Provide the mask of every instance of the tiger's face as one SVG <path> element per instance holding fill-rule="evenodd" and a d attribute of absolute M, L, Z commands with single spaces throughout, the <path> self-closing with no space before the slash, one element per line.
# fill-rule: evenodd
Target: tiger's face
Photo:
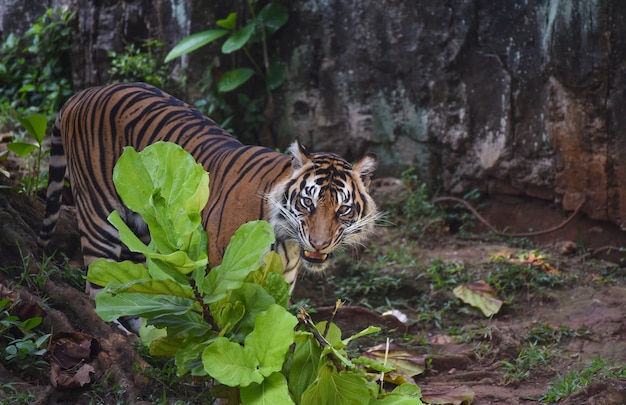
<path fill-rule="evenodd" d="M 358 245 L 373 229 L 375 222 L 379 215 L 374 202 L 367 192 L 371 177 L 377 166 L 377 160 L 374 154 L 367 154 L 358 162 L 352 165 L 338 155 L 327 153 L 309 153 L 296 141 L 289 149 L 293 156 L 291 177 L 274 189 L 269 195 L 270 211 L 270 220 L 276 235 L 278 252 L 285 256 L 283 261 L 287 266 L 285 273 L 287 278 L 292 266 L 298 267 L 302 264 L 311 271 L 322 271 L 327 267 L 330 254 L 338 248 L 347 245 Z"/>

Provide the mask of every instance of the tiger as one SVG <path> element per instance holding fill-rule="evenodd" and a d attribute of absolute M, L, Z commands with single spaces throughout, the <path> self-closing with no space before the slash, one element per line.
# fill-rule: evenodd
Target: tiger
<path fill-rule="evenodd" d="M 149 241 L 149 231 L 140 216 L 125 207 L 116 192 L 112 178 L 113 169 L 125 146 L 131 146 L 138 151 L 158 141 L 174 142 L 188 152 L 210 173 L 210 197 L 202 213 L 202 223 L 208 235 L 210 268 L 219 265 L 231 237 L 243 223 L 260 219 L 268 221 L 274 230 L 275 240 L 272 249 L 277 252 L 283 263 L 283 274 L 292 294 L 300 268 L 315 272 L 323 272 L 328 268 L 332 252 L 350 246 L 361 245 L 373 230 L 380 213 L 367 190 L 378 164 L 376 154 L 367 153 L 353 165 L 335 153 L 310 152 L 296 140 L 284 154 L 261 146 L 245 145 L 195 108 L 151 85 L 143 83 L 126 83 L 88 88 L 75 94 L 61 107 L 52 131 L 49 173 L 44 219 L 38 238 L 39 245 L 44 249 L 52 237 L 59 214 L 65 177 L 69 179 L 76 210 L 84 268 L 97 259 L 142 262 L 146 259 L 138 253 L 129 251 L 121 241 L 117 229 L 106 220 L 110 213 L 116 210 L 133 231 L 145 241 Z M 86 292 L 95 297 L 95 287 L 87 283 Z"/>

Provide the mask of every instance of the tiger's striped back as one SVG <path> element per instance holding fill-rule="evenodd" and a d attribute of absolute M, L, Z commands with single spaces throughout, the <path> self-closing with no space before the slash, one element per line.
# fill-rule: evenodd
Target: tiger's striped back
<path fill-rule="evenodd" d="M 40 236 L 40 245 L 45 246 L 51 237 L 57 220 L 66 166 L 75 202 L 85 267 L 98 258 L 138 261 L 144 259 L 128 251 L 120 241 L 117 231 L 105 218 L 115 209 L 140 237 L 149 238 L 145 223 L 135 214 L 124 207 L 116 193 L 112 179 L 113 168 L 124 147 L 131 146 L 138 150 L 158 141 L 170 141 L 182 146 L 210 173 L 210 199 L 203 213 L 203 222 L 209 234 L 209 255 L 211 266 L 219 264 L 229 240 L 239 226 L 247 221 L 259 219 L 269 219 L 275 229 L 290 228 L 298 224 L 284 225 L 289 219 L 285 213 L 295 209 L 284 204 L 282 211 L 273 206 L 288 203 L 281 195 L 294 193 L 285 189 L 302 187 L 303 183 L 292 177 L 295 173 L 311 180 L 315 175 L 302 169 L 313 156 L 328 157 L 323 154 L 309 154 L 299 146 L 292 147 L 292 156 L 256 146 L 245 146 L 196 109 L 152 86 L 138 83 L 89 88 L 76 94 L 61 109 L 53 131 L 49 182 L 45 217 Z M 288 281 L 293 282 L 302 263 L 300 242 L 294 240 L 294 232 L 277 232 L 277 251 L 282 255 Z M 369 207 L 363 213 L 377 215 L 375 206 L 365 191 L 364 184 L 357 185 L 359 198 L 365 198 Z M 342 172 L 350 172 L 352 167 L 336 155 L 332 155 L 341 165 L 336 166 Z M 307 246 L 308 250 L 316 250 L 316 246 Z M 370 164 L 366 176 L 371 175 Z M 328 211 L 334 219 L 335 213 Z"/>

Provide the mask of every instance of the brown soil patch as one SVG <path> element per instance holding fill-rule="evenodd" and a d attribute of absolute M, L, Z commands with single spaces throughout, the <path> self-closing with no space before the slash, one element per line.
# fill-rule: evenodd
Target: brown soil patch
<path fill-rule="evenodd" d="M 535 291 L 518 292 L 514 301 L 491 319 L 486 319 L 469 307 L 437 322 L 420 321 L 419 307 L 403 306 L 396 308 L 409 315 L 406 324 L 361 307 L 338 321 L 347 329 L 376 324 L 382 325 L 386 334 L 426 358 L 427 370 L 414 379 L 427 394 L 459 390 L 473 392 L 473 404 L 519 404 L 538 403 L 554 377 L 583 367 L 594 357 L 599 356 L 626 368 L 626 272 L 622 266 L 623 252 L 603 251 L 602 260 L 589 253 L 604 246 L 626 246 L 626 236 L 612 225 L 601 224 L 579 217 L 560 232 L 535 238 L 536 249 L 552 254 L 548 260 L 566 280 L 561 286 L 537 295 Z M 461 262 L 467 271 L 478 271 L 482 264 L 495 254 L 506 256 L 521 250 L 509 242 L 467 235 L 463 238 L 446 232 L 444 227 L 429 231 L 427 235 L 408 236 L 392 226 L 383 229 L 372 243 L 380 256 L 394 249 L 406 249 L 415 260 L 407 266 L 391 262 L 381 268 L 382 274 L 411 279 L 386 298 L 392 304 L 425 294 L 435 308 L 450 299 L 450 291 L 443 288 L 439 291 L 427 290 L 419 277 L 434 258 L 447 262 L 453 260 Z M 130 364 L 132 359 L 146 367 L 133 350 L 133 342 L 93 315 L 92 308 L 81 292 L 52 280 L 42 291 L 25 290 L 29 295 L 50 297 L 47 306 L 52 312 L 42 327 L 55 332 L 72 330 L 90 333 L 99 338 L 109 354 L 116 383 L 123 384 L 135 399 L 151 386 Z M 34 243 L 41 219 L 42 203 L 30 204 L 12 192 L 0 189 L 0 268 L 14 268 L 2 275 L 5 285 L 21 273 L 21 256 L 41 257 Z M 501 361 L 514 362 L 530 330 L 538 324 L 587 330 L 584 335 L 568 336 L 553 344 L 553 354 L 549 363 L 535 367 L 524 380 L 508 380 Z M 498 227 L 510 226 L 511 231 L 548 228 L 568 216 L 545 203 L 509 201 L 491 201 L 480 210 Z M 308 298 L 313 307 L 331 306 L 337 297 L 335 293 L 345 269 L 339 268 L 332 280 L 322 277 L 305 277 L 298 285 L 293 300 Z M 623 404 L 626 397 L 626 382 L 617 380 L 599 381 L 563 401 L 569 404 Z M 49 376 L 31 379 L 0 367 L 0 383 L 14 382 L 38 393 L 41 403 L 83 403 L 80 396 L 61 394 L 50 385 Z M 71 211 L 64 213 L 59 240 L 70 258 L 78 263 L 77 241 Z M 33 260 L 29 271 L 38 272 L 38 260 Z M 369 302 L 384 301 L 385 297 L 369 297 Z M 373 264 L 381 258 L 371 257 L 364 262 Z M 452 337 L 453 328 L 464 330 Z M 478 222 L 473 235 L 481 234 Z M 359 306 L 361 302 L 352 300 L 351 305 Z M 0 400 L 11 402 L 4 394 Z M 344 267 L 352 259 L 342 261 Z"/>

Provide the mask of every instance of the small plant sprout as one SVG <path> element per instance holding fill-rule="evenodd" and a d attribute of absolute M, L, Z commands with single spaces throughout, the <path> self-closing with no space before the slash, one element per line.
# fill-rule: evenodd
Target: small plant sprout
<path fill-rule="evenodd" d="M 9 149 L 21 158 L 27 158 L 34 152 L 36 152 L 28 175 L 22 180 L 24 192 L 30 197 L 36 193 L 45 183 L 45 177 L 41 171 L 41 163 L 43 159 L 49 152 L 49 150 L 44 150 L 43 145 L 43 140 L 46 134 L 47 124 L 47 120 L 45 116 L 41 114 L 36 114 L 25 117 L 19 117 L 18 120 L 26 130 L 29 141 L 14 141 L 6 145 Z"/>

